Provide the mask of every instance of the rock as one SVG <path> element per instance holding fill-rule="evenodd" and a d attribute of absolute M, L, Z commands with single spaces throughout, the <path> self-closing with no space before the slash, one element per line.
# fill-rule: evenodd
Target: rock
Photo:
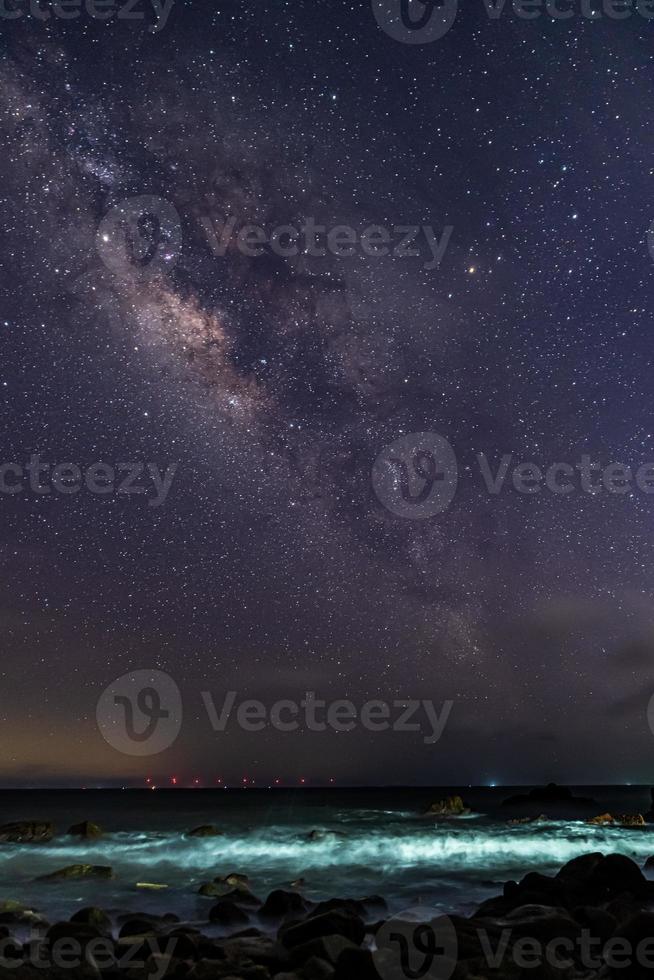
<path fill-rule="evenodd" d="M 242 925 L 249 923 L 249 918 L 247 914 L 233 902 L 222 900 L 212 907 L 209 914 L 209 921 L 225 926 Z"/>
<path fill-rule="evenodd" d="M 302 980 L 331 980 L 334 975 L 334 967 L 328 962 L 317 956 L 311 956 L 303 965 L 300 972 Z"/>
<path fill-rule="evenodd" d="M 600 852 L 595 852 L 582 855 L 567 862 L 559 871 L 555 877 L 559 879 L 572 879 L 585 882 L 596 868 L 604 859 L 604 855 Z"/>
<path fill-rule="evenodd" d="M 612 854 L 602 858 L 593 869 L 587 879 L 588 887 L 596 892 L 595 901 L 598 902 L 615 897 L 621 893 L 628 892 L 635 897 L 645 896 L 649 890 L 649 884 L 636 863 L 626 856 L 619 854 Z"/>
<path fill-rule="evenodd" d="M 60 869 L 36 880 L 45 882 L 72 879 L 84 878 L 95 879 L 113 879 L 115 875 L 112 868 L 108 866 L 98 866 L 86 864 L 75 864 Z"/>
<path fill-rule="evenodd" d="M 306 906 L 301 896 L 296 892 L 290 892 L 282 890 L 275 890 L 269 894 L 259 912 L 260 916 L 266 918 L 281 918 L 291 913 L 302 913 L 306 911 Z"/>
<path fill-rule="evenodd" d="M 453 817 L 458 817 L 466 815 L 471 812 L 470 808 L 466 807 L 461 797 L 457 795 L 453 795 L 430 805 L 430 806 L 423 816 Z"/>
<path fill-rule="evenodd" d="M 576 907 L 573 911 L 573 917 L 582 927 L 588 930 L 591 936 L 596 937 L 605 942 L 611 936 L 617 925 L 617 920 L 613 915 L 603 909 L 599 909 L 593 906 Z"/>
<path fill-rule="evenodd" d="M 137 889 L 151 891 L 161 891 L 169 889 L 169 885 L 164 883 L 142 882 L 138 882 L 134 885 Z"/>
<path fill-rule="evenodd" d="M 254 907 L 262 904 L 260 899 L 252 893 L 246 885 L 241 884 L 236 888 L 232 888 L 225 884 L 223 879 L 219 879 L 201 885 L 198 893 L 206 897 L 219 898 L 233 902 L 237 904 Z"/>
<path fill-rule="evenodd" d="M 646 827 L 646 822 L 644 816 L 639 813 L 635 814 L 625 814 L 617 815 L 616 819 L 622 828 L 631 828 Z"/>
<path fill-rule="evenodd" d="M 345 950 L 359 949 L 360 948 L 341 935 L 329 935 L 317 938 L 299 946 L 294 947 L 289 952 L 291 966 L 296 967 L 305 963 L 313 957 L 317 957 L 331 964 L 335 965 Z"/>
<path fill-rule="evenodd" d="M 355 978 L 359 980 L 378 980 L 379 976 L 375 968 L 371 951 L 367 949 L 347 947 L 341 951 L 337 959 L 334 980 L 351 980 Z"/>
<path fill-rule="evenodd" d="M 644 866 L 644 870 L 649 871 L 654 871 L 654 856 L 649 856 L 651 857 L 647 858 Z"/>
<path fill-rule="evenodd" d="M 43 921 L 37 912 L 33 909 L 25 907 L 22 903 L 11 900 L 0 901 L 0 923 L 12 925 L 27 924 L 35 924 Z"/>
<path fill-rule="evenodd" d="M 528 815 L 537 815 L 546 804 L 549 818 L 574 818 L 587 815 L 588 809 L 596 805 L 591 798 L 581 797 L 574 797 L 570 788 L 551 783 L 544 787 L 535 787 L 525 794 L 519 794 L 506 798 L 501 805 L 505 807 L 510 807 L 517 810 L 516 816 L 526 809 L 533 811 Z"/>
<path fill-rule="evenodd" d="M 209 838 L 222 836 L 223 832 L 213 825 L 202 825 L 193 829 L 187 833 L 187 837 L 202 838 Z"/>
<path fill-rule="evenodd" d="M 611 937 L 610 942 L 625 943 L 627 949 L 631 951 L 630 955 L 620 955 L 619 959 L 624 964 L 626 960 L 629 965 L 609 964 L 610 976 L 615 977 L 620 977 L 626 980 L 651 980 L 652 974 L 652 952 L 654 932 L 654 915 L 650 913 L 639 912 L 618 926 Z M 645 955 L 638 956 L 638 949 L 642 942 Z"/>
<path fill-rule="evenodd" d="M 10 823 L 0 826 L 0 842 L 7 843 L 46 843 L 52 840 L 54 833 L 54 829 L 53 824 L 48 822 L 28 821 Z"/>
<path fill-rule="evenodd" d="M 518 818 L 514 818 L 507 821 L 509 825 L 525 825 L 538 822 L 543 822 L 549 819 L 545 814 L 540 814 L 536 816 L 527 816 Z"/>
<path fill-rule="evenodd" d="M 51 946 L 56 943 L 66 940 L 72 940 L 79 943 L 83 950 L 91 943 L 102 940 L 105 947 L 109 946 L 113 951 L 114 944 L 112 939 L 90 924 L 67 922 L 59 922 L 49 927 L 44 937 L 47 945 Z"/>
<path fill-rule="evenodd" d="M 362 919 L 354 913 L 339 909 L 335 909 L 316 915 L 310 916 L 303 921 L 280 929 L 279 938 L 283 945 L 289 949 L 305 944 L 320 937 L 337 935 L 342 936 L 357 945 L 361 944 L 365 936 L 365 929 Z"/>
<path fill-rule="evenodd" d="M 102 934 L 111 935 L 112 925 L 110 917 L 102 910 L 96 907 L 88 907 L 80 910 L 73 915 L 70 919 L 71 923 L 77 923 L 90 926 Z"/>
<path fill-rule="evenodd" d="M 234 888 L 239 888 L 243 887 L 245 890 L 249 890 L 249 879 L 247 875 L 236 873 L 231 873 L 221 878 L 219 877 L 214 880 Z"/>
<path fill-rule="evenodd" d="M 199 887 L 198 894 L 211 898 L 215 898 L 222 897 L 225 893 L 225 886 L 212 881 L 204 883 Z"/>
<path fill-rule="evenodd" d="M 103 829 L 98 825 L 89 821 L 84 822 L 71 826 L 68 831 L 68 835 L 87 840 L 95 840 L 103 837 Z"/>
<path fill-rule="evenodd" d="M 153 916 L 145 915 L 129 917 L 122 925 L 119 932 L 119 939 L 129 938 L 148 936 L 155 936 L 161 932 L 161 921 Z"/>
<path fill-rule="evenodd" d="M 610 825 L 615 823 L 615 819 L 609 812 L 601 814 L 587 820 L 586 823 L 593 825 Z"/>

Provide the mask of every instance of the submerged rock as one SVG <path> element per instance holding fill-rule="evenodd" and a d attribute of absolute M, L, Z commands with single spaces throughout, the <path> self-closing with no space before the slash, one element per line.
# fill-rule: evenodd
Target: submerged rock
<path fill-rule="evenodd" d="M 74 864 L 60 869 L 47 875 L 39 877 L 37 881 L 53 881 L 84 878 L 101 879 L 113 879 L 115 875 L 112 868 L 108 866 L 99 866 L 87 864 Z"/>
<path fill-rule="evenodd" d="M 596 806 L 595 802 L 590 798 L 573 796 L 572 791 L 567 787 L 560 786 L 554 783 L 550 783 L 543 787 L 535 787 L 527 793 L 513 795 L 503 800 L 502 806 L 515 809 L 518 815 L 522 815 L 521 811 L 532 810 L 531 816 L 540 811 L 543 805 L 547 805 L 547 813 L 552 818 L 576 818 L 587 816 L 589 809 Z"/>
<path fill-rule="evenodd" d="M 46 843 L 52 840 L 54 833 L 54 829 L 53 824 L 49 822 L 29 821 L 21 821 L 5 824 L 0 827 L 0 842 L 9 843 Z"/>
<path fill-rule="evenodd" d="M 186 836 L 197 838 L 209 838 L 222 836 L 223 832 L 213 825 L 201 825 L 189 831 Z"/>
<path fill-rule="evenodd" d="M 67 835 L 77 837 L 87 840 L 93 840 L 98 839 L 103 836 L 103 829 L 98 825 L 89 821 L 84 821 L 68 828 Z"/>
<path fill-rule="evenodd" d="M 466 807 L 462 799 L 459 795 L 453 795 L 430 805 L 424 816 L 450 817 L 458 817 L 467 815 L 471 813 L 470 808 Z"/>

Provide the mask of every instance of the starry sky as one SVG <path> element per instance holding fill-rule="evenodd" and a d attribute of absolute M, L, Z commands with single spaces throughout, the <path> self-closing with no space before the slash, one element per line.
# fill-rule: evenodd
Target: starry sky
<path fill-rule="evenodd" d="M 3 462 L 24 464 L 34 452 L 51 464 L 140 461 L 177 466 L 170 492 L 160 508 L 141 496 L 23 492 L 0 496 L 0 781 L 4 785 L 140 785 L 147 776 L 213 785 L 217 779 L 351 784 L 653 781 L 647 707 L 652 692 L 654 497 L 643 494 L 488 494 L 475 458 L 577 462 L 585 452 L 603 464 L 654 462 L 652 302 L 654 267 L 646 233 L 654 216 L 654 27 L 647 20 L 488 20 L 482 4 L 467 4 L 445 37 L 424 45 L 402 44 L 382 30 L 365 0 L 260 0 L 256 3 L 177 1 L 163 30 L 151 31 L 151 21 L 19 20 L 1 23 L 0 342 Z M 220 700 L 227 689 L 268 703 L 314 690 L 323 698 L 452 700 L 447 730 L 435 746 L 409 733 L 212 733 L 200 698 L 203 690 Z M 276 255 L 214 254 L 205 223 L 226 217 L 271 226 L 313 219 L 328 226 L 417 225 L 454 229 L 440 267 L 427 271 L 421 258 L 364 255 L 288 261 Z M 182 689 L 185 722 L 177 743 L 153 761 L 123 757 L 104 742 L 95 724 L 96 701 L 113 678 L 144 667 L 166 671 Z M 397 517 L 376 497 L 370 471 L 380 451 L 407 433 L 439 432 L 456 452 L 460 485 L 448 510 L 423 521 Z M 171 203 L 182 224 L 180 253 L 151 277 L 115 273 L 98 253 L 98 228 L 111 209 L 141 194 Z"/>

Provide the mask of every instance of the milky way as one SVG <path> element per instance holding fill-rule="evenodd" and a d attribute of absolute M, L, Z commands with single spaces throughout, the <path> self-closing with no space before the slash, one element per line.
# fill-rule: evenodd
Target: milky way
<path fill-rule="evenodd" d="M 134 22 L 11 22 L 2 26 L 2 335 L 3 462 L 40 453 L 52 462 L 136 459 L 179 464 L 166 505 L 153 511 L 142 498 L 2 496 L 3 716 L 10 739 L 0 778 L 76 782 L 144 778 L 144 765 L 113 756 L 94 728 L 94 702 L 113 677 L 142 666 L 166 670 L 183 686 L 189 719 L 179 742 L 157 766 L 186 776 L 270 779 L 283 757 L 284 777 L 366 781 L 648 780 L 651 737 L 648 725 L 652 499 L 644 494 L 559 496 L 486 491 L 476 459 L 575 463 L 582 453 L 635 466 L 654 459 L 650 401 L 652 261 L 648 249 L 653 54 L 646 22 L 487 22 L 481 3 L 440 40 L 422 47 L 399 43 L 378 27 L 369 4 L 177 4 L 160 33 Z M 199 692 L 229 686 L 255 698 L 311 690 L 336 698 L 452 698 L 452 721 L 436 747 L 406 735 L 285 739 L 275 732 L 216 742 L 201 715 Z M 242 225 L 410 226 L 454 229 L 438 268 L 426 269 L 427 249 L 418 256 L 284 257 L 268 247 L 257 257 L 242 254 L 232 238 L 220 255 L 210 237 L 231 216 Z M 386 447 L 409 433 L 437 432 L 452 444 L 460 471 L 456 496 L 447 511 L 427 520 L 402 519 L 382 504 L 371 481 L 373 462 Z M 179 216 L 179 242 L 166 239 L 153 266 L 111 266 L 97 241 L 114 210 L 146 194 Z M 602 759 L 592 750 L 601 731 Z"/>

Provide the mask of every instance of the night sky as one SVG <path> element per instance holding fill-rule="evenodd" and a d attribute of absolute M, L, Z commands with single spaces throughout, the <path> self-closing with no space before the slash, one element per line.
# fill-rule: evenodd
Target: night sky
<path fill-rule="evenodd" d="M 161 31 L 148 20 L 1 21 L 0 382 L 3 463 L 26 464 L 34 452 L 51 465 L 138 462 L 177 467 L 167 499 L 155 508 L 150 495 L 20 492 L 0 495 L 0 782 L 5 785 L 142 785 L 144 780 L 216 783 L 381 783 L 649 782 L 654 776 L 647 704 L 653 692 L 654 496 L 639 492 L 517 493 L 510 480 L 497 496 L 487 492 L 476 459 L 570 463 L 588 454 L 601 465 L 654 463 L 652 332 L 654 265 L 646 235 L 654 214 L 654 24 L 638 16 L 623 20 L 488 18 L 482 3 L 466 3 L 446 36 L 427 44 L 402 44 L 379 27 L 370 4 L 317 0 L 177 3 Z M 321 698 L 454 701 L 444 736 L 434 746 L 412 733 L 211 732 L 200 692 L 221 700 L 227 690 L 268 703 L 315 690 Z M 412 225 L 454 229 L 439 268 L 424 269 L 431 254 L 284 259 L 268 250 L 258 257 L 211 250 L 205 227 L 229 215 L 244 224 Z M 182 693 L 185 723 L 175 745 L 154 759 L 128 758 L 107 745 L 96 725 L 96 702 L 113 679 L 136 669 L 162 670 L 174 678 Z M 459 465 L 456 495 L 447 510 L 421 520 L 396 515 L 376 495 L 370 472 L 379 453 L 404 435 L 427 432 L 448 439 Z M 112 269 L 98 249 L 105 216 L 127 199 L 145 195 L 164 199 L 180 217 L 181 249 L 171 239 L 151 268 Z"/>

